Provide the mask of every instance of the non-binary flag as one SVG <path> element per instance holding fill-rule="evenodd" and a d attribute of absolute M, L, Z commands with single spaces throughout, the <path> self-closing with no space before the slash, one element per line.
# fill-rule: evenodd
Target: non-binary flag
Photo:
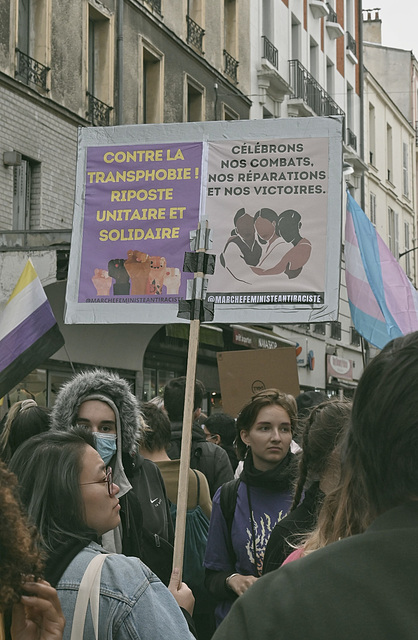
<path fill-rule="evenodd" d="M 402 336 L 418 329 L 418 294 L 395 258 L 363 211 L 351 196 L 347 193 L 347 211 L 345 237 L 345 270 L 348 296 L 352 319 L 356 329 L 365 339 L 378 348 L 383 348 L 391 339 Z"/>
<path fill-rule="evenodd" d="M 16 286 L 0 316 L 0 398 L 6 394 L 28 374 L 64 345 L 64 338 L 60 332 L 55 318 L 41 283 L 37 275 L 31 260 L 28 260 Z"/>

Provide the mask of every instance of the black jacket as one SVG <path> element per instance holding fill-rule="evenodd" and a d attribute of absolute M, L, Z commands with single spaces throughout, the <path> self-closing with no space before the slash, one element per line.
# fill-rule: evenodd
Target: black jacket
<path fill-rule="evenodd" d="M 418 502 L 414 501 L 388 511 L 376 519 L 366 532 L 331 544 L 262 577 L 242 596 L 237 599 L 230 612 L 215 634 L 212 640 L 248 640 L 252 639 L 299 640 L 306 638 L 312 640 L 416 640 L 418 627 L 417 584 L 418 560 Z"/>
<path fill-rule="evenodd" d="M 222 447 L 206 441 L 204 433 L 202 429 L 198 423 L 194 423 L 192 429 L 192 440 L 190 464 L 191 467 L 200 471 L 205 475 L 208 481 L 211 497 L 222 484 L 231 480 L 234 476 L 231 464 L 228 456 Z M 182 422 L 172 422 L 171 425 L 172 434 L 170 447 L 167 453 L 171 459 L 176 459 L 180 458 L 182 432 Z"/>
<path fill-rule="evenodd" d="M 316 525 L 318 512 L 324 497 L 323 493 L 319 488 L 319 482 L 314 482 L 306 492 L 304 500 L 292 511 L 275 525 L 268 541 L 264 557 L 263 568 L 263 575 L 272 571 L 280 567 L 289 554 L 293 552 L 295 547 L 301 544 L 301 536 L 308 533 L 314 529 Z"/>

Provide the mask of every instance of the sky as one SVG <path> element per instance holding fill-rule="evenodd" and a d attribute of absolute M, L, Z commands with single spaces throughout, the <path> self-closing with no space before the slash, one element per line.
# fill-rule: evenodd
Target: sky
<path fill-rule="evenodd" d="M 389 47 L 394 47 L 409 50 L 413 50 L 416 58 L 418 58 L 418 31 L 417 27 L 418 17 L 418 0 L 363 0 L 362 6 L 364 10 L 376 8 L 380 8 L 380 18 L 382 21 L 382 44 Z"/>

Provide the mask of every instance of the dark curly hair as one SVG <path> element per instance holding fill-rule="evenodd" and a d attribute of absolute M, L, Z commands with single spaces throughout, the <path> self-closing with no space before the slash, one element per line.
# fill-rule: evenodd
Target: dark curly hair
<path fill-rule="evenodd" d="M 14 474 L 7 470 L 6 466 L 0 461 L 0 611 L 4 611 L 8 607 L 19 600 L 22 594 L 22 577 L 28 575 L 33 575 L 36 579 L 40 577 L 42 569 L 42 558 L 37 545 L 37 537 L 34 528 L 29 526 L 17 498 L 17 481 Z"/>

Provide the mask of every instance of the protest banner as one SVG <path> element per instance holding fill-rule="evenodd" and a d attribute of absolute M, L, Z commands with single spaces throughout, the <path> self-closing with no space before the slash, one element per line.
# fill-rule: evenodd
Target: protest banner
<path fill-rule="evenodd" d="M 213 237 L 213 245 L 205 248 L 216 257 L 214 274 L 200 272 L 200 290 L 214 309 L 213 322 L 274 323 L 321 322 L 335 320 L 338 315 L 342 188 L 342 120 L 330 118 L 308 118 L 248 121 L 143 125 L 80 129 L 78 153 L 76 195 L 65 314 L 65 323 L 169 323 L 190 321 L 191 325 L 183 431 L 186 436 L 182 445 L 174 565 L 180 568 L 182 564 L 187 498 L 194 386 L 200 318 L 194 315 L 178 317 L 179 303 L 191 297 L 188 282 L 197 275 L 183 269 L 183 257 L 190 249 L 190 239 L 204 219 Z"/>
<path fill-rule="evenodd" d="M 273 119 L 275 120 L 138 125 L 80 130 L 75 210 L 66 303 L 65 323 L 163 323 L 184 322 L 177 315 L 179 301 L 186 298 L 187 282 L 193 276 L 182 271 L 184 253 L 190 250 L 190 236 L 204 215 L 213 234 L 213 246 L 208 250 L 215 255 L 215 273 L 208 276 L 206 300 L 214 305 L 214 322 L 278 323 L 321 322 L 336 320 L 338 309 L 340 248 L 341 244 L 342 124 L 338 118 Z"/>

